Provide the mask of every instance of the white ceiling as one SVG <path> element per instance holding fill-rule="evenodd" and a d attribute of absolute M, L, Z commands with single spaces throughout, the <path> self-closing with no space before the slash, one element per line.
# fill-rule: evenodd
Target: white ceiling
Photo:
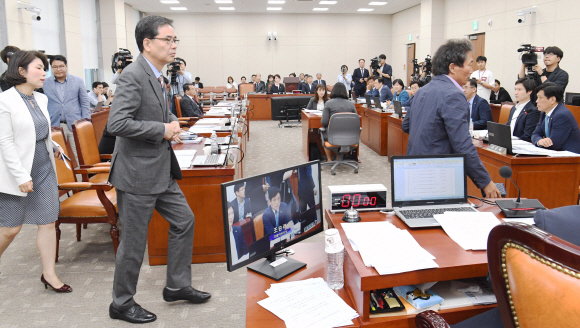
<path fill-rule="evenodd" d="M 280 5 L 268 4 L 268 0 L 232 0 L 232 4 L 216 4 L 214 0 L 178 0 L 180 4 L 163 4 L 158 0 L 125 0 L 125 2 L 137 10 L 147 13 L 180 13 L 184 14 L 191 13 L 251 13 L 284 14 L 307 13 L 312 14 L 359 14 L 363 15 L 374 14 L 393 14 L 420 4 L 422 0 L 385 0 L 389 3 L 379 6 L 371 6 L 367 5 L 374 0 L 338 0 L 337 4 L 333 5 L 319 5 L 320 0 L 286 0 L 286 3 Z M 221 11 L 217 8 L 234 6 L 236 11 Z M 188 11 L 176 11 L 170 10 L 170 7 L 186 7 Z M 357 12 L 358 8 L 374 8 L 374 11 L 368 12 Z M 267 11 L 266 7 L 282 7 L 282 11 Z M 328 7 L 329 11 L 312 11 L 316 7 Z"/>

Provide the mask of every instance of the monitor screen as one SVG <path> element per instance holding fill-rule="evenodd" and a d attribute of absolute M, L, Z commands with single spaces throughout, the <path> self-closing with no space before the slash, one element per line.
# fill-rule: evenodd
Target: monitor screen
<path fill-rule="evenodd" d="M 228 271 L 232 271 L 272 254 L 284 248 L 318 233 L 323 231 L 321 194 L 320 185 L 320 161 L 314 161 L 305 164 L 291 167 L 257 176 L 242 179 L 222 184 L 222 198 Z"/>
<path fill-rule="evenodd" d="M 407 156 L 395 157 L 392 159 L 393 171 L 393 202 L 419 202 L 433 200 L 440 200 L 447 199 L 451 200 L 466 199 L 466 180 L 464 159 L 464 155 L 444 155 L 440 157 L 436 156 L 420 157 Z"/>

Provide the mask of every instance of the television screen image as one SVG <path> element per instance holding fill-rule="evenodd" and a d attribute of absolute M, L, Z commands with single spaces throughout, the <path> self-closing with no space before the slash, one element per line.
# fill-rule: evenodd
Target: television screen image
<path fill-rule="evenodd" d="M 275 261 L 275 253 L 280 250 L 320 232 L 323 230 L 320 182 L 320 164 L 318 160 L 301 165 L 291 167 L 257 176 L 242 179 L 222 184 L 222 197 L 228 270 L 232 271 L 258 260 L 267 257 L 267 261 Z"/>

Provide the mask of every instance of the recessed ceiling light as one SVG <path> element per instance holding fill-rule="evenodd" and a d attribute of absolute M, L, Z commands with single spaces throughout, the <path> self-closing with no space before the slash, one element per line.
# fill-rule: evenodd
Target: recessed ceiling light
<path fill-rule="evenodd" d="M 160 3 L 165 4 L 179 4 L 179 1 L 175 0 L 160 0 Z"/>
<path fill-rule="evenodd" d="M 269 0 L 268 3 L 269 4 L 285 4 L 285 1 L 283 0 Z"/>
<path fill-rule="evenodd" d="M 270 11 L 278 11 L 282 10 L 282 7 L 267 7 L 267 10 Z"/>
<path fill-rule="evenodd" d="M 219 7 L 219 10 L 227 11 L 231 11 L 235 10 L 235 7 Z"/>
<path fill-rule="evenodd" d="M 228 4 L 232 3 L 232 0 L 215 0 L 215 3 L 218 4 Z"/>
<path fill-rule="evenodd" d="M 322 5 L 333 5 L 337 3 L 337 1 L 320 1 L 319 4 Z"/>
<path fill-rule="evenodd" d="M 379 2 L 373 1 L 375 2 L 370 2 L 369 5 L 374 6 L 386 5 L 388 3 L 386 2 Z"/>
<path fill-rule="evenodd" d="M 326 11 L 330 8 L 313 8 L 313 11 Z"/>
<path fill-rule="evenodd" d="M 184 11 L 189 10 L 185 7 L 170 7 L 171 10 L 178 11 Z"/>
<path fill-rule="evenodd" d="M 374 11 L 374 9 L 368 8 L 360 8 L 356 11 L 363 12 L 367 12 Z"/>

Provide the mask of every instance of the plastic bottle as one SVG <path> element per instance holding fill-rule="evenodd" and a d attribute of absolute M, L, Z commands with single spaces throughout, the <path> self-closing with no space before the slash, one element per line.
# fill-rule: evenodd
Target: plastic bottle
<path fill-rule="evenodd" d="M 211 154 L 218 154 L 219 150 L 219 148 L 217 140 L 217 135 L 215 131 L 213 131 L 211 137 L 210 135 L 211 145 Z"/>
<path fill-rule="evenodd" d="M 331 289 L 336 290 L 343 288 L 344 284 L 344 273 L 343 269 L 344 257 L 344 247 L 340 239 L 337 229 L 327 229 L 325 232 L 325 237 L 326 245 L 325 250 L 327 254 L 327 260 L 328 264 L 327 273 L 327 284 Z"/>
<path fill-rule="evenodd" d="M 473 136 L 474 127 L 472 119 L 470 119 L 469 128 L 469 133 L 472 138 Z"/>

